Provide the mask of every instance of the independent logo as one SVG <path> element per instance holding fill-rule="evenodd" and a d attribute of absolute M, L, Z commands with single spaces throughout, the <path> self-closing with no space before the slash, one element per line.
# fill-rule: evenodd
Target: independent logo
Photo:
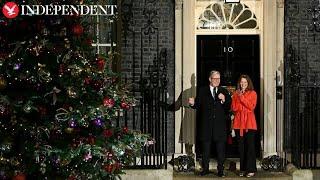
<path fill-rule="evenodd" d="M 14 17 L 18 16 L 19 12 L 19 8 L 17 4 L 13 2 L 9 2 L 5 3 L 5 4 L 2 9 L 2 11 L 5 17 L 10 18 L 8 19 L 16 18 Z"/>

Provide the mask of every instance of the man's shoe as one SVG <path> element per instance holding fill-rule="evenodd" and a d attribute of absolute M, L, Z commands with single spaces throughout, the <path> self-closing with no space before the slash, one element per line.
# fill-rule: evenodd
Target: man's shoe
<path fill-rule="evenodd" d="M 225 173 L 223 171 L 219 171 L 218 174 L 219 177 L 226 177 Z"/>
<path fill-rule="evenodd" d="M 200 176 L 204 176 L 210 173 L 209 172 L 208 170 L 202 170 L 199 174 Z"/>
<path fill-rule="evenodd" d="M 245 173 L 241 171 L 239 174 L 240 177 L 242 177 L 246 174 Z"/>

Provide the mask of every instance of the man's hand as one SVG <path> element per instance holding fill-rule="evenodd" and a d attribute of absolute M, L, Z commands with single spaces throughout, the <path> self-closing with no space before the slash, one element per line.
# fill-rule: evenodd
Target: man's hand
<path fill-rule="evenodd" d="M 188 98 L 188 101 L 189 105 L 194 106 L 194 102 L 195 104 L 194 99 L 195 98 Z"/>
<path fill-rule="evenodd" d="M 225 102 L 225 95 L 221 93 L 218 95 L 218 98 L 223 102 Z"/>

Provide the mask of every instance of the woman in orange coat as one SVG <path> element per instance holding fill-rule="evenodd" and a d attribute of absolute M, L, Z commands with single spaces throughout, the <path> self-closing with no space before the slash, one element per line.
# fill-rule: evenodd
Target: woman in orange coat
<path fill-rule="evenodd" d="M 254 176 L 257 170 L 256 166 L 255 147 L 255 134 L 257 130 L 257 125 L 255 117 L 254 110 L 256 106 L 257 100 L 257 94 L 254 90 L 252 81 L 248 75 L 241 75 L 238 81 L 237 85 L 237 89 L 234 93 L 232 97 L 232 103 L 231 107 L 233 112 L 234 112 L 235 116 L 233 124 L 233 128 L 235 131 L 239 142 L 240 164 L 240 171 L 239 176 L 243 176 L 250 177 Z"/>

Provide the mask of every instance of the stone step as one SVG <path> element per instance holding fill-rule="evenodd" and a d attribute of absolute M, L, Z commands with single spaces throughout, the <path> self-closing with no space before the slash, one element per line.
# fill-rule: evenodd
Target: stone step
<path fill-rule="evenodd" d="M 218 171 L 214 170 L 209 172 L 209 174 L 205 176 L 199 176 L 192 172 L 174 172 L 173 175 L 173 180 L 202 180 L 211 179 L 209 180 L 216 179 L 222 179 L 231 180 L 242 179 L 246 179 L 246 177 L 239 177 L 238 174 L 240 172 L 236 171 L 230 171 L 226 170 L 225 173 L 226 173 L 226 177 L 225 178 L 221 178 L 216 175 Z M 291 180 L 293 179 L 292 176 L 286 174 L 282 172 L 269 172 L 261 170 L 257 171 L 259 172 L 256 172 L 255 176 L 250 178 L 251 179 L 257 179 L 261 180 L 265 179 L 265 180 L 269 179 L 276 180 Z"/>

